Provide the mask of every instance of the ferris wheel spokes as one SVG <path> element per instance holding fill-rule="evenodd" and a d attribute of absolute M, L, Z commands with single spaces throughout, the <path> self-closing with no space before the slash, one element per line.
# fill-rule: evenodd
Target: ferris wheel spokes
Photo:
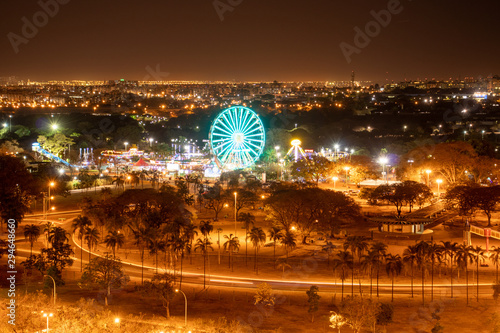
<path fill-rule="evenodd" d="M 222 169 L 231 169 L 244 168 L 253 164 L 259 157 L 264 149 L 265 139 L 265 132 L 261 120 L 251 109 L 241 106 L 235 106 L 222 111 L 217 117 L 212 125 L 210 132 L 210 143 L 212 150 L 217 162 Z"/>

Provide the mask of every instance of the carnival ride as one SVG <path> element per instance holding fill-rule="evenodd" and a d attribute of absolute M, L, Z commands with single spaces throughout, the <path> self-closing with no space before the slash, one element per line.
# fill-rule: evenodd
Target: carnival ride
<path fill-rule="evenodd" d="M 60 163 L 68 167 L 73 168 L 78 167 L 74 165 L 73 165 L 61 158 L 57 156 L 42 148 L 39 143 L 33 143 L 32 146 L 32 150 L 58 163 Z"/>
<path fill-rule="evenodd" d="M 299 160 L 299 159 L 307 157 L 304 151 L 301 146 L 301 141 L 297 139 L 295 139 L 291 141 L 291 143 L 292 147 L 289 150 L 287 154 L 287 157 L 293 157 L 295 163 L 296 162 Z"/>
<path fill-rule="evenodd" d="M 211 127 L 209 135 L 210 147 L 212 152 L 215 157 L 215 161 L 221 170 L 231 170 L 247 168 L 253 165 L 263 152 L 265 141 L 265 132 L 263 124 L 258 115 L 252 110 L 246 107 L 240 106 L 233 106 L 221 112 L 216 118 Z"/>

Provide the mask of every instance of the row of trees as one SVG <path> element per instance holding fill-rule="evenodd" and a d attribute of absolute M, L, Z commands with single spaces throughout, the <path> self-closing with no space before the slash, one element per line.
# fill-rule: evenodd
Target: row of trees
<path fill-rule="evenodd" d="M 69 233 L 61 227 L 57 227 L 53 224 L 49 222 L 41 227 L 38 225 L 32 224 L 24 226 L 24 233 L 25 237 L 30 243 L 30 256 L 22 263 L 25 267 L 30 272 L 34 269 L 38 270 L 42 275 L 47 274 L 53 277 L 57 284 L 64 284 L 62 277 L 63 270 L 68 266 L 72 266 L 73 262 L 71 258 L 73 251 L 68 243 L 69 241 Z M 42 232 L 46 235 L 45 243 L 45 247 L 42 248 L 40 254 L 34 255 L 32 250 L 34 243 L 41 237 Z"/>
<path fill-rule="evenodd" d="M 490 184 L 498 179 L 500 160 L 493 158 L 489 148 L 478 145 L 474 146 L 469 143 L 461 141 L 422 145 L 411 150 L 403 156 L 389 155 L 391 161 L 396 167 L 398 179 L 419 182 L 426 182 L 426 170 L 431 170 L 433 177 L 440 178 L 450 185 L 454 185 L 471 181 L 478 184 Z M 331 161 L 325 157 L 317 155 L 303 158 L 294 163 L 290 163 L 290 173 L 295 178 L 318 183 L 321 180 L 328 180 L 335 176 L 342 178 L 358 185 L 364 180 L 380 178 L 380 166 L 367 155 L 355 155 L 335 161 Z"/>
<path fill-rule="evenodd" d="M 407 247 L 401 256 L 388 253 L 386 245 L 380 242 L 369 244 L 366 238 L 359 236 L 350 236 L 346 240 L 341 251 L 337 253 L 333 261 L 334 271 L 338 271 L 342 284 L 342 299 L 344 294 L 344 282 L 348 277 L 348 273 L 351 272 L 351 296 L 354 296 L 354 279 L 356 269 L 360 278 L 363 272 L 368 273 L 370 280 L 370 296 L 372 296 L 373 288 L 373 279 L 376 278 L 376 288 L 377 298 L 379 294 L 379 275 L 384 270 L 392 282 L 392 300 L 394 296 L 394 279 L 404 272 L 410 276 L 411 282 L 411 297 L 414 297 L 414 282 L 415 274 L 420 271 L 422 294 L 422 303 L 425 303 L 425 285 L 426 277 L 429 273 L 431 277 L 430 285 L 431 289 L 431 302 L 434 298 L 434 276 L 438 268 L 440 276 L 442 267 L 449 273 L 451 298 L 453 298 L 453 282 L 455 276 L 459 276 L 461 271 L 465 273 L 467 303 L 469 292 L 468 284 L 469 274 L 469 269 L 473 264 L 476 269 L 477 289 L 479 285 L 479 266 L 487 260 L 484 251 L 478 246 L 474 247 L 447 241 L 440 244 L 423 241 Z M 498 268 L 500 264 L 500 248 L 493 248 L 492 255 L 488 258 L 497 268 L 496 282 L 498 285 Z M 479 300 L 479 288 L 476 292 Z"/>
<path fill-rule="evenodd" d="M 482 211 L 487 217 L 488 222 L 487 226 L 490 227 L 492 214 L 500 201 L 500 186 L 485 187 L 481 187 L 474 184 L 466 184 L 452 187 L 446 192 L 445 199 L 448 206 L 449 207 L 457 210 L 460 215 L 465 216 L 473 216 L 477 210 Z"/>
<path fill-rule="evenodd" d="M 379 167 L 369 156 L 363 155 L 353 155 L 348 158 L 339 159 L 338 161 L 331 161 L 325 157 L 317 155 L 307 157 L 303 158 L 291 164 L 290 168 L 292 176 L 303 180 L 317 183 L 321 180 L 330 179 L 335 176 L 346 175 L 345 182 L 349 181 L 357 185 L 367 179 L 377 179 L 379 176 Z"/>
<path fill-rule="evenodd" d="M 410 213 L 415 204 L 421 206 L 432 199 L 433 194 L 429 187 L 424 184 L 409 180 L 398 183 L 381 185 L 375 188 L 364 188 L 360 194 L 360 198 L 366 199 L 373 204 L 379 201 L 390 203 L 396 207 L 397 216 L 401 217 L 403 206 L 408 206 Z"/>
<path fill-rule="evenodd" d="M 284 186 L 273 193 L 265 202 L 265 208 L 268 213 L 268 219 L 284 230 L 285 234 L 291 232 L 292 228 L 296 228 L 301 235 L 303 244 L 307 243 L 307 239 L 315 232 L 322 232 L 330 236 L 332 236 L 339 231 L 341 224 L 357 220 L 361 217 L 360 208 L 353 199 L 341 192 L 329 190 L 320 189 L 316 187 L 304 188 L 289 187 Z"/>
<path fill-rule="evenodd" d="M 468 143 L 461 141 L 457 141 L 428 145 L 424 145 L 412 150 L 402 157 L 397 169 L 399 178 L 417 181 L 422 181 L 425 176 L 424 170 L 429 170 L 450 185 L 454 185 L 471 181 L 475 183 L 489 184 L 498 179 L 500 161 L 494 158 L 490 157 L 492 155 L 487 148 L 480 145 L 474 146 Z"/>

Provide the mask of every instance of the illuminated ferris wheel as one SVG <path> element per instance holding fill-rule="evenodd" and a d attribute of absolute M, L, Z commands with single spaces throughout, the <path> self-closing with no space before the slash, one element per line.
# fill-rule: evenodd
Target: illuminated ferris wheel
<path fill-rule="evenodd" d="M 224 170 L 230 170 L 246 168 L 254 164 L 263 152 L 265 141 L 265 130 L 262 122 L 256 113 L 247 107 L 235 106 L 222 111 L 216 118 L 211 127 L 209 136 L 211 149 L 216 158 L 216 161 L 219 167 Z"/>

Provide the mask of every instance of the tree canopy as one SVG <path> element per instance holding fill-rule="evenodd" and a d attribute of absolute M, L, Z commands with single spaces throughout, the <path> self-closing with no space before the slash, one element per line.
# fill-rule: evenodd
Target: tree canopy
<path fill-rule="evenodd" d="M 265 202 L 266 208 L 270 214 L 269 219 L 287 231 L 290 231 L 294 225 L 302 235 L 302 241 L 304 244 L 312 232 L 325 231 L 332 235 L 339 228 L 341 221 L 352 221 L 360 216 L 360 208 L 353 199 L 340 192 L 315 188 L 295 189 L 291 188 L 277 192 L 270 196 Z"/>

